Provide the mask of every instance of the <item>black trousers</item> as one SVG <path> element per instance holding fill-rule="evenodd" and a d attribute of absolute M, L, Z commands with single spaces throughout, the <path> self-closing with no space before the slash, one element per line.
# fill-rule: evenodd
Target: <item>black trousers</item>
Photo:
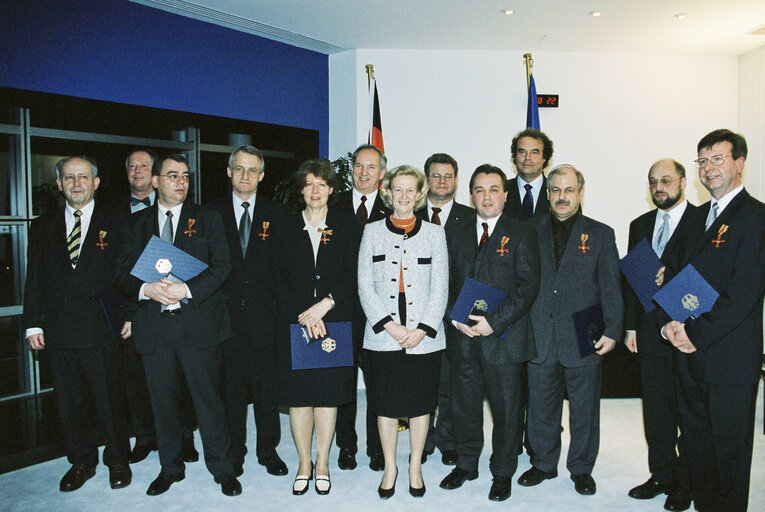
<path fill-rule="evenodd" d="M 164 473 L 171 477 L 178 477 L 184 474 L 185 468 L 182 458 L 183 426 L 181 402 L 183 398 L 181 381 L 185 377 L 196 413 L 203 446 L 205 463 L 211 474 L 216 477 L 233 472 L 233 460 L 230 454 L 230 438 L 226 420 L 226 413 L 221 394 L 220 373 L 220 350 L 218 345 L 199 350 L 193 347 L 183 335 L 183 315 L 173 316 L 162 316 L 156 324 L 156 334 L 158 342 L 154 351 L 143 355 L 143 359 L 156 427 L 160 462 Z"/>
<path fill-rule="evenodd" d="M 644 429 L 648 452 L 648 465 L 653 478 L 660 482 L 670 485 L 675 482 L 685 485 L 689 485 L 687 459 L 683 440 L 679 432 L 679 415 L 672 371 L 672 358 L 662 357 L 639 353 Z"/>
<path fill-rule="evenodd" d="M 450 405 L 451 400 L 450 387 L 450 364 L 445 350 L 441 356 L 439 391 L 437 415 L 436 413 L 431 414 L 428 434 L 425 447 L 425 451 L 431 453 L 437 448 L 442 452 L 451 450 L 455 450 L 453 429 L 452 425 Z"/>
<path fill-rule="evenodd" d="M 156 445 L 156 433 L 144 368 L 139 354 L 136 353 L 134 341 L 129 338 L 122 341 L 123 356 L 125 371 L 125 389 L 130 415 L 130 425 L 136 440 L 136 445 Z"/>
<path fill-rule="evenodd" d="M 695 380 L 686 372 L 675 375 L 681 426 L 688 455 L 688 465 L 695 507 L 706 512 L 741 512 L 747 510 L 750 481 L 757 383 L 732 385 L 712 384 Z"/>
<path fill-rule="evenodd" d="M 260 461 L 273 455 L 280 441 L 281 429 L 275 385 L 277 376 L 275 349 L 271 346 L 255 346 L 246 342 L 235 345 L 227 342 L 221 345 L 222 364 L 221 369 L 223 388 L 223 396 L 231 438 L 231 456 L 243 459 L 247 453 L 246 440 L 246 422 L 248 406 L 251 396 L 257 435 L 256 440 L 256 455 Z"/>
<path fill-rule="evenodd" d="M 94 466 L 98 464 L 98 447 L 92 436 L 91 414 L 90 405 L 94 407 L 100 433 L 104 442 L 103 463 L 109 465 L 129 462 L 130 448 L 127 427 L 126 407 L 122 386 L 123 370 L 119 340 L 107 337 L 102 347 L 75 349 L 49 349 L 48 354 L 62 433 L 66 443 L 68 461 L 73 464 L 83 464 Z"/>
<path fill-rule="evenodd" d="M 492 364 L 482 356 L 478 342 L 472 341 L 470 347 L 470 359 L 451 358 L 451 411 L 455 442 L 458 457 L 457 468 L 469 471 L 477 470 L 479 458 L 484 443 L 483 430 L 483 396 L 487 396 L 493 419 L 492 440 L 492 454 L 490 465 L 491 474 L 497 477 L 512 477 L 517 468 L 517 448 L 518 416 L 520 404 L 519 392 L 522 363 Z"/>

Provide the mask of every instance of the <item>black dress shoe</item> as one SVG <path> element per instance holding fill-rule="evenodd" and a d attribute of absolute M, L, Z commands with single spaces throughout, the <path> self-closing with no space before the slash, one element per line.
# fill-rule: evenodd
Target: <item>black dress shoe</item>
<path fill-rule="evenodd" d="M 378 488 L 378 494 L 381 499 L 388 499 L 394 495 L 395 491 L 395 486 L 398 474 L 398 470 L 396 467 L 396 475 L 394 479 L 394 482 L 392 487 L 388 489 L 383 489 L 382 482 Z"/>
<path fill-rule="evenodd" d="M 215 477 L 214 480 L 217 483 L 221 485 L 221 491 L 224 495 L 229 496 L 237 496 L 241 494 L 242 490 L 241 484 L 234 475 L 233 473 L 225 473 L 219 477 Z"/>
<path fill-rule="evenodd" d="M 238 477 L 242 476 L 243 472 L 244 457 L 235 457 L 233 463 L 233 472 L 234 476 L 238 478 Z"/>
<path fill-rule="evenodd" d="M 195 447 L 193 435 L 190 437 L 183 439 L 182 454 L 182 458 L 185 463 L 197 462 L 199 459 L 199 454 Z"/>
<path fill-rule="evenodd" d="M 384 458 L 382 453 L 374 453 L 370 455 L 370 459 L 369 468 L 375 471 L 383 471 L 385 466 Z"/>
<path fill-rule="evenodd" d="M 357 462 L 355 457 L 355 453 L 349 448 L 341 448 L 338 458 L 338 465 L 339 469 L 344 470 L 354 470 L 357 466 Z"/>
<path fill-rule="evenodd" d="M 259 461 L 259 463 L 265 467 L 268 473 L 272 475 L 279 476 L 287 475 L 288 471 L 287 467 L 283 460 L 279 457 L 278 453 L 274 452 L 273 454 Z"/>
<path fill-rule="evenodd" d="M 457 452 L 454 450 L 446 450 L 442 452 L 441 460 L 443 464 L 448 466 L 452 466 L 456 465 L 457 461 Z"/>
<path fill-rule="evenodd" d="M 96 472 L 95 466 L 90 466 L 83 464 L 74 464 L 61 479 L 60 484 L 60 491 L 65 492 L 70 492 L 79 489 L 86 481 L 94 476 Z"/>
<path fill-rule="evenodd" d="M 129 460 L 131 464 L 140 462 L 144 460 L 151 452 L 157 449 L 156 444 L 136 444 L 131 453 Z"/>
<path fill-rule="evenodd" d="M 571 475 L 571 479 L 575 485 L 575 489 L 579 494 L 584 495 L 594 495 L 596 492 L 596 484 L 590 473 Z"/>
<path fill-rule="evenodd" d="M 478 479 L 478 470 L 468 471 L 456 467 L 439 483 L 441 488 L 449 490 L 455 489 L 461 487 L 465 481 Z"/>
<path fill-rule="evenodd" d="M 415 488 L 410 485 L 409 490 L 409 494 L 413 497 L 418 498 L 423 497 L 426 491 L 426 488 L 424 482 L 421 488 Z"/>
<path fill-rule="evenodd" d="M 177 477 L 169 476 L 162 472 L 160 472 L 158 476 L 150 485 L 146 492 L 147 495 L 152 496 L 161 495 L 167 491 L 173 483 L 178 482 L 184 479 L 186 475 L 181 475 Z"/>
<path fill-rule="evenodd" d="M 494 477 L 488 498 L 493 501 L 503 501 L 509 498 L 511 494 L 511 489 L 512 477 L 499 477 Z"/>
<path fill-rule="evenodd" d="M 123 463 L 119 464 L 116 464 L 109 466 L 109 481 L 112 489 L 117 489 L 129 486 L 132 480 L 132 471 L 127 463 Z"/>
<path fill-rule="evenodd" d="M 526 487 L 536 486 L 544 480 L 556 478 L 558 476 L 556 472 L 549 473 L 532 466 L 532 468 L 523 473 L 518 480 L 519 484 Z"/>
<path fill-rule="evenodd" d="M 635 499 L 645 500 L 646 499 L 651 499 L 661 494 L 668 494 L 671 489 L 671 485 L 660 482 L 653 477 L 642 484 L 635 487 L 629 491 L 628 496 Z"/>
<path fill-rule="evenodd" d="M 692 494 L 690 489 L 684 485 L 676 485 L 671 490 L 665 502 L 664 509 L 670 511 L 675 512 L 687 510 L 690 507 L 692 499 Z"/>

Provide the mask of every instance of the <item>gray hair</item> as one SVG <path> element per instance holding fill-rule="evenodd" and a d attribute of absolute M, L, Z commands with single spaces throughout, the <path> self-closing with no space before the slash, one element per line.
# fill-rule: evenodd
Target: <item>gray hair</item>
<path fill-rule="evenodd" d="M 365 144 L 358 147 L 352 154 L 352 166 L 355 166 L 356 159 L 358 155 L 361 151 L 366 149 L 370 149 L 374 151 L 379 155 L 380 159 L 380 169 L 387 169 L 387 158 L 383 152 L 377 147 L 373 145 Z"/>
<path fill-rule="evenodd" d="M 585 179 L 582 173 L 571 164 L 562 164 L 555 167 L 549 171 L 547 178 L 547 186 L 550 190 L 553 177 L 557 174 L 562 174 L 564 169 L 568 169 L 572 170 L 575 174 L 577 179 L 578 187 L 581 191 L 585 186 Z"/>
<path fill-rule="evenodd" d="M 260 150 L 251 145 L 242 145 L 233 150 L 229 158 L 228 163 L 228 167 L 232 169 L 235 158 L 238 153 L 242 152 L 258 157 L 260 161 L 261 165 L 260 171 L 263 172 L 265 169 L 265 161 L 263 156 Z"/>
<path fill-rule="evenodd" d="M 98 170 L 96 161 L 93 158 L 85 156 L 71 156 L 62 159 L 58 161 L 55 167 L 56 178 L 61 180 L 61 171 L 64 165 L 70 161 L 76 159 L 81 159 L 87 161 L 91 166 L 94 178 L 98 176 Z"/>

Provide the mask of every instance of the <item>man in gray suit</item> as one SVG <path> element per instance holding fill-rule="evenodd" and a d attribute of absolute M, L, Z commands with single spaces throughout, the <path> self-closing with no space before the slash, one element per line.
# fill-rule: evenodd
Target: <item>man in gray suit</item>
<path fill-rule="evenodd" d="M 531 317 L 538 356 L 528 364 L 529 397 L 528 432 L 533 453 L 531 460 L 533 467 L 521 476 L 517 483 L 524 486 L 533 486 L 556 476 L 561 447 L 561 421 L 564 389 L 568 392 L 571 441 L 566 463 L 577 492 L 584 495 L 595 494 L 596 486 L 591 474 L 599 448 L 599 422 L 601 379 L 601 357 L 615 347 L 615 340 L 621 337 L 623 306 L 614 231 L 610 227 L 582 215 L 579 207 L 584 195 L 584 176 L 571 165 L 560 165 L 548 174 L 548 186 L 551 214 L 532 219 L 529 223 L 537 229 L 541 259 L 541 278 L 539 294 L 531 310 Z M 597 304 L 602 306 L 605 330 L 598 340 L 593 340 L 596 352 L 582 357 L 577 342 L 572 314 Z"/>
<path fill-rule="evenodd" d="M 512 477 L 517 468 L 517 438 L 520 386 L 522 365 L 536 356 L 528 312 L 537 294 L 540 276 L 538 244 L 535 230 L 529 225 L 502 213 L 507 196 L 507 182 L 502 169 L 486 164 L 475 169 L 470 181 L 471 196 L 477 213 L 446 230 L 450 264 L 449 299 L 446 314 L 448 319 L 465 281 L 469 277 L 505 292 L 507 296 L 498 305 L 496 310 L 484 316 L 470 315 L 467 323 L 449 321 L 447 329 L 447 352 L 451 367 L 451 408 L 457 457 L 456 467 L 439 485 L 445 489 L 455 489 L 478 477 L 477 467 L 483 444 L 483 396 L 487 395 L 493 420 L 491 471 L 494 480 L 489 493 L 489 500 L 502 501 L 510 497 Z"/>

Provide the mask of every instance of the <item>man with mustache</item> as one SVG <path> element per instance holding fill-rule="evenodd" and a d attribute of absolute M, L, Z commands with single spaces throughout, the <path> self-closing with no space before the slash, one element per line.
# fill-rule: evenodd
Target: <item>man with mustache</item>
<path fill-rule="evenodd" d="M 566 464 L 578 494 L 589 495 L 596 493 L 596 484 L 591 474 L 599 448 L 599 423 L 602 356 L 611 350 L 622 333 L 622 319 L 623 309 L 617 251 L 613 229 L 581 214 L 580 206 L 584 196 L 584 176 L 570 164 L 556 166 L 548 175 L 549 200 L 552 206 L 550 214 L 533 218 L 529 223 L 537 229 L 541 262 L 540 291 L 530 311 L 537 354 L 528 364 L 529 392 L 528 431 L 532 452 L 531 459 L 532 467 L 518 479 L 520 486 L 535 486 L 545 480 L 557 477 L 557 468 L 561 450 L 561 417 L 565 389 L 569 399 L 569 430 L 571 438 Z M 580 353 L 572 315 L 597 304 L 601 304 L 605 329 L 599 339 L 593 341 L 595 352 L 585 356 Z"/>
<path fill-rule="evenodd" d="M 661 312 L 658 308 L 647 314 L 631 289 L 627 284 L 623 287 L 625 344 L 630 351 L 639 355 L 645 437 L 648 449 L 648 461 L 651 479 L 629 491 L 629 496 L 636 499 L 651 499 L 660 494 L 669 494 L 663 507 L 671 512 L 689 509 L 691 501 L 686 454 L 681 438 L 678 434 L 679 421 L 672 379 L 672 365 L 673 347 L 660 338 L 658 322 Z M 684 194 L 686 183 L 685 168 L 674 159 L 662 159 L 652 165 L 647 176 L 652 201 L 658 207 L 631 221 L 629 232 L 629 251 L 645 238 L 650 242 L 658 257 L 665 262 L 671 260 L 672 255 L 682 250 L 680 235 L 696 207 L 686 200 Z"/>

